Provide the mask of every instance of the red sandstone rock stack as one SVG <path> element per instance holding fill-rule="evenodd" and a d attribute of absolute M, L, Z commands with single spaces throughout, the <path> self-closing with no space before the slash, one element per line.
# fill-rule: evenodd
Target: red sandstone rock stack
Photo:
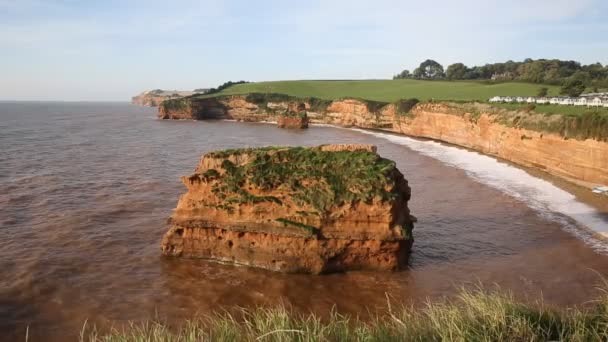
<path fill-rule="evenodd" d="M 182 179 L 188 190 L 181 197 L 170 221 L 172 225 L 162 240 L 162 251 L 164 255 L 201 258 L 286 272 L 323 273 L 359 269 L 394 270 L 406 265 L 412 242 L 413 219 L 407 206 L 410 195 L 408 184 L 393 162 L 378 156 L 373 145 L 327 145 L 314 148 L 271 148 L 232 150 L 209 153 L 202 158 L 194 174 Z M 355 174 L 367 175 L 357 180 Z"/>

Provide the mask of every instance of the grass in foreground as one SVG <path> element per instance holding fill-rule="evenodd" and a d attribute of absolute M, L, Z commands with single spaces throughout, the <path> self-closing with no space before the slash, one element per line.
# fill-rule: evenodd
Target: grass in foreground
<path fill-rule="evenodd" d="M 325 80 L 311 81 L 313 80 L 261 82 L 234 85 L 220 92 L 209 96 L 228 95 L 239 95 L 253 93 L 277 93 L 300 97 L 312 97 L 330 100 L 348 97 L 385 102 L 392 102 L 406 98 L 416 98 L 422 101 L 435 100 L 486 101 L 495 95 L 510 96 L 536 96 L 540 87 L 548 87 L 550 95 L 557 95 L 560 87 L 518 82 L 511 82 L 492 84 L 473 81 L 431 81 L 404 79 L 402 80 L 347 80 L 329 81 Z"/>
<path fill-rule="evenodd" d="M 181 328 L 175 329 L 158 321 L 136 324 L 121 330 L 116 329 L 106 334 L 100 334 L 94 329 L 83 329 L 80 340 L 84 342 L 145 341 L 155 342 L 160 341 L 376 341 L 604 341 L 608 339 L 608 297 L 605 290 L 593 308 L 585 311 L 577 308 L 564 310 L 551 309 L 542 304 L 528 305 L 515 301 L 511 295 L 496 291 L 472 290 L 463 289 L 456 299 L 430 303 L 420 308 L 404 307 L 394 310 L 389 304 L 387 313 L 367 321 L 334 313 L 327 319 L 322 319 L 313 314 L 299 315 L 283 307 L 267 309 L 243 310 L 237 315 L 223 313 L 211 315 L 185 322 Z"/>

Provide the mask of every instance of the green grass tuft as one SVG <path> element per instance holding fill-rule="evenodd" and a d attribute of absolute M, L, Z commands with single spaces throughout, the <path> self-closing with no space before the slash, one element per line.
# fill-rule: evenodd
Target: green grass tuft
<path fill-rule="evenodd" d="M 301 314 L 282 306 L 269 308 L 241 309 L 232 314 L 225 311 L 200 317 L 186 322 L 178 329 L 162 322 L 133 323 L 125 328 L 112 330 L 106 333 L 99 332 L 94 328 L 83 328 L 80 342 L 109 342 L 146 341 L 153 342 L 178 341 L 182 342 L 199 341 L 439 341 L 606 341 L 608 337 L 608 299 L 605 295 L 599 298 L 594 307 L 587 309 L 572 308 L 560 310 L 546 306 L 542 303 L 526 304 L 516 301 L 512 295 L 497 291 L 488 291 L 478 288 L 472 290 L 462 289 L 455 299 L 427 302 L 422 308 L 403 305 L 394 308 L 387 300 L 387 310 L 366 320 L 333 312 L 325 319 L 313 314 Z"/>

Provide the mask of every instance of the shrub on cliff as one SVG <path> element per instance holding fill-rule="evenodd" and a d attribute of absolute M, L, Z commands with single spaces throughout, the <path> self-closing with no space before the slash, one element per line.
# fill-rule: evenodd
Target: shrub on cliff
<path fill-rule="evenodd" d="M 241 80 L 241 81 L 234 82 L 230 81 L 224 83 L 216 88 L 212 88 L 208 89 L 203 93 L 205 94 L 213 94 L 218 93 L 234 85 L 249 83 L 250 82 L 246 81 Z"/>
<path fill-rule="evenodd" d="M 159 106 L 162 110 L 167 111 L 180 111 L 187 110 L 190 104 L 190 99 L 186 97 L 183 98 L 171 99 L 161 102 Z"/>
<path fill-rule="evenodd" d="M 398 114 L 404 115 L 410 113 L 411 109 L 413 109 L 419 102 L 419 100 L 415 98 L 410 98 L 412 99 L 404 99 L 398 100 L 395 104 L 397 111 Z"/>
<path fill-rule="evenodd" d="M 326 110 L 332 102 L 332 100 L 329 100 L 312 97 L 297 97 L 284 94 L 274 93 L 249 93 L 246 97 L 246 101 L 257 105 L 262 107 L 266 107 L 269 102 L 307 102 L 311 110 L 309 111 L 322 113 L 326 111 Z"/>
<path fill-rule="evenodd" d="M 246 96 L 246 101 L 258 105 L 266 106 L 268 102 L 286 102 L 298 99 L 288 95 L 283 94 L 269 93 L 251 93 Z"/>
<path fill-rule="evenodd" d="M 389 103 L 379 101 L 375 101 L 363 99 L 357 99 L 365 103 L 367 108 L 369 112 L 374 113 L 378 113 L 384 107 Z"/>
<path fill-rule="evenodd" d="M 332 100 L 323 99 L 312 97 L 307 98 L 307 99 L 310 106 L 310 110 L 314 112 L 318 112 L 321 113 L 325 112 L 332 102 Z"/>

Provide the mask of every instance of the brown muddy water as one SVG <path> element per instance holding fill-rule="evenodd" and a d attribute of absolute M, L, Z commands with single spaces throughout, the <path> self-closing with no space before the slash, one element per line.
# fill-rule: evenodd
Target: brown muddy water
<path fill-rule="evenodd" d="M 554 305 L 579 305 L 594 297 L 600 275 L 608 275 L 608 245 L 592 237 L 582 226 L 598 230 L 608 228 L 605 200 L 587 197 L 585 203 L 546 180 L 539 179 L 518 168 L 472 152 L 432 142 L 361 131 L 316 126 L 304 131 L 280 130 L 272 125 L 214 121 L 200 122 L 155 120 L 155 110 L 119 103 L 0 103 L 0 340 L 22 339 L 29 325 L 30 341 L 75 339 L 85 320 L 104 328 L 157 317 L 172 322 L 226 307 L 283 304 L 324 315 L 334 307 L 342 313 L 359 314 L 386 308 L 385 292 L 398 301 L 419 302 L 426 298 L 453 294 L 456 286 L 473 283 L 496 284 L 524 299 L 542 297 Z M 409 269 L 394 273 L 355 272 L 320 276 L 279 274 L 261 270 L 215 264 L 197 260 L 177 260 L 160 257 L 159 243 L 167 227 L 165 222 L 183 189 L 178 177 L 192 173 L 202 153 L 216 149 L 271 145 L 316 145 L 326 143 L 369 143 L 378 145 L 380 154 L 395 161 L 410 183 L 413 195 L 409 206 L 419 221 L 415 229 L 415 241 Z"/>

